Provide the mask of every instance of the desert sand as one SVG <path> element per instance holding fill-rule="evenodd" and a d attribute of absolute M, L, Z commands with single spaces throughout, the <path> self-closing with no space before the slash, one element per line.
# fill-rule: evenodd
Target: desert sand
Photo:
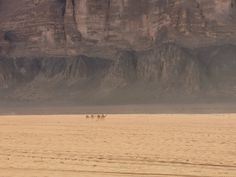
<path fill-rule="evenodd" d="M 82 115 L 18 116 L 0 116 L 0 177 L 144 177 L 148 176 L 157 177 L 236 177 L 236 114 L 177 114 L 169 114 L 147 115 L 110 115 L 105 120 L 87 119 Z"/>

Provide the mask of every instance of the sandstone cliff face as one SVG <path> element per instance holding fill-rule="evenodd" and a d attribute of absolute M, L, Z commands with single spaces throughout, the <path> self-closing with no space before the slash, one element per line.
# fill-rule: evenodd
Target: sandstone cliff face
<path fill-rule="evenodd" d="M 235 68 L 236 56 L 235 50 L 236 36 L 236 0 L 117 0 L 24 0 L 18 1 L 10 0 L 0 0 L 0 88 L 5 93 L 9 92 L 10 96 L 3 95 L 8 98 L 32 99 L 46 99 L 62 95 L 69 97 L 68 92 L 74 96 L 70 97 L 81 99 L 85 94 L 86 90 L 90 90 L 90 94 L 97 98 L 115 95 L 117 90 L 125 90 L 129 93 L 136 88 L 136 93 L 133 92 L 133 98 L 142 97 L 144 92 L 150 92 L 155 96 L 180 92 L 186 96 L 206 93 L 213 96 L 234 96 L 236 92 Z"/>
<path fill-rule="evenodd" d="M 152 47 L 156 40 L 162 33 L 164 28 L 166 31 L 165 41 L 177 41 L 189 46 L 209 45 L 209 43 L 218 42 L 235 42 L 235 19 L 236 9 L 234 0 L 171 0 L 167 1 L 159 0 L 91 0 L 22 0 L 18 2 L 11 3 L 7 0 L 1 0 L 0 4 L 1 46 L 1 53 L 16 53 L 16 55 L 28 55 L 37 52 L 50 55 L 77 55 L 83 53 L 87 55 L 96 50 L 100 47 L 109 47 L 126 49 L 131 48 L 137 50 L 142 50 Z"/>

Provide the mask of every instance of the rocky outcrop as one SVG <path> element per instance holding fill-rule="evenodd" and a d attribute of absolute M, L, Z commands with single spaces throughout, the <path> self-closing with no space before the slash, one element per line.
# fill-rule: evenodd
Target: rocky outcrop
<path fill-rule="evenodd" d="M 235 42 L 235 0 L 171 0 L 167 1 L 159 0 L 125 0 L 103 0 L 99 1 L 93 0 L 33 0 L 35 1 L 23 0 L 18 2 L 10 3 L 6 0 L 1 0 L 0 9 L 0 31 L 1 53 L 15 55 L 34 55 L 36 52 L 42 54 L 58 56 L 65 55 L 73 56 L 82 54 L 96 56 L 108 53 L 107 48 L 115 50 L 125 49 L 142 50 L 152 47 L 162 32 L 163 28 L 167 29 L 165 41 L 175 41 L 189 47 L 198 47 L 204 45 L 211 45 L 216 42 L 221 43 Z"/>
<path fill-rule="evenodd" d="M 199 48 L 194 50 L 182 47 L 173 43 L 163 44 L 147 51 L 142 52 L 130 51 L 120 51 L 114 60 L 98 58 L 91 58 L 84 56 L 72 57 L 51 57 L 45 58 L 41 57 L 29 58 L 0 58 L 0 91 L 8 94 L 3 95 L 8 99 L 38 100 L 57 99 L 76 99 L 82 102 L 89 98 L 91 101 L 93 98 L 102 99 L 116 97 L 118 91 L 125 89 L 125 100 L 129 100 L 130 95 L 135 101 L 135 98 L 142 99 L 148 98 L 153 95 L 151 98 L 158 101 L 160 96 L 169 95 L 175 95 L 189 97 L 204 94 L 212 97 L 225 96 L 225 95 L 233 97 L 236 92 L 235 68 L 236 66 L 236 46 L 232 45 L 214 46 L 207 48 Z M 121 99 L 122 95 L 117 98 L 115 99 Z"/>
<path fill-rule="evenodd" d="M 104 72 L 108 69 L 110 65 L 110 61 L 108 60 L 96 58 L 91 58 L 84 56 L 78 56 L 80 57 L 70 58 L 49 58 L 43 59 L 41 60 L 41 64 L 40 73 L 38 74 L 44 75 L 45 78 L 50 78 L 59 77 L 62 79 L 69 80 L 73 80 L 86 79 L 92 77 L 97 77 L 101 74 L 102 75 L 106 74 Z"/>
<path fill-rule="evenodd" d="M 137 58 L 135 52 L 131 51 L 122 51 L 117 54 L 117 57 L 113 63 L 113 64 L 108 72 L 104 81 L 105 86 L 107 86 L 113 88 L 121 88 L 133 83 L 132 82 L 138 81 L 137 80 Z"/>
<path fill-rule="evenodd" d="M 101 59 L 89 58 L 85 56 L 81 56 L 74 58 L 39 58 L 6 58 L 0 58 L 1 76 L 1 81 L 0 88 L 8 87 L 5 85 L 8 83 L 15 83 L 16 87 L 19 84 L 25 84 L 36 80 L 39 78 L 47 80 L 51 80 L 58 79 L 66 81 L 65 83 L 71 81 L 77 81 L 81 79 L 86 79 L 98 77 L 98 78 L 105 74 L 104 72 L 109 68 L 110 64 L 110 60 Z"/>
<path fill-rule="evenodd" d="M 158 100 L 160 95 L 183 95 L 188 97 L 227 96 L 235 97 L 236 91 L 235 69 L 236 21 L 236 0 L 230 0 L 99 0 L 22 0 L 11 3 L 7 0 L 0 0 L 0 88 L 5 97 L 9 98 L 38 100 L 43 99 L 64 98 L 81 100 L 90 97 L 102 100 L 109 97 L 117 96 L 118 92 L 128 100 L 131 95 L 133 99 L 145 97 Z"/>
<path fill-rule="evenodd" d="M 161 46 L 158 46 L 151 51 L 150 50 L 148 55 L 144 54 L 139 57 L 138 68 L 138 77 L 143 80 L 151 82 L 156 82 L 162 87 L 166 89 L 174 89 L 172 90 L 180 89 L 184 90 L 189 93 L 200 90 L 201 84 L 200 78 L 201 72 L 201 67 L 198 60 L 195 55 L 191 53 L 188 49 L 181 47 L 174 44 L 165 44 Z"/>
<path fill-rule="evenodd" d="M 201 67 L 197 58 L 194 54 L 192 54 L 185 48 L 180 47 L 171 43 L 158 46 L 154 49 L 148 51 L 137 53 L 139 52 L 129 51 L 120 52 L 117 56 L 114 63 L 110 69 L 104 82 L 112 87 L 124 87 L 133 83 L 136 82 L 155 83 L 161 87 L 166 90 L 171 89 L 175 90 L 178 89 L 185 89 L 185 91 L 191 93 L 195 91 L 199 91 L 201 83 Z"/>

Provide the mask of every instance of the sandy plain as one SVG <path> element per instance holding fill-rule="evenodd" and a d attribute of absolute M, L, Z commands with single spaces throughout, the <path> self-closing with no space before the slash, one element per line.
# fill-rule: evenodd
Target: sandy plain
<path fill-rule="evenodd" d="M 37 116 L 0 116 L 0 177 L 147 177 L 236 177 L 236 114 L 166 114 L 152 115 L 144 114 L 142 115 L 110 115 L 104 120 L 90 119 L 86 119 L 84 115 L 53 115 L 47 116 L 43 115 Z"/>

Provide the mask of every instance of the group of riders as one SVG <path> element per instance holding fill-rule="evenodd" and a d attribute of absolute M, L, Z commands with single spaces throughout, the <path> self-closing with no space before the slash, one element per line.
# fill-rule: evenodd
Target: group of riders
<path fill-rule="evenodd" d="M 98 114 L 96 115 L 92 114 L 90 115 L 86 115 L 86 119 L 91 119 L 89 118 L 94 119 L 95 118 L 100 119 L 104 119 L 108 116 L 105 114 Z"/>

